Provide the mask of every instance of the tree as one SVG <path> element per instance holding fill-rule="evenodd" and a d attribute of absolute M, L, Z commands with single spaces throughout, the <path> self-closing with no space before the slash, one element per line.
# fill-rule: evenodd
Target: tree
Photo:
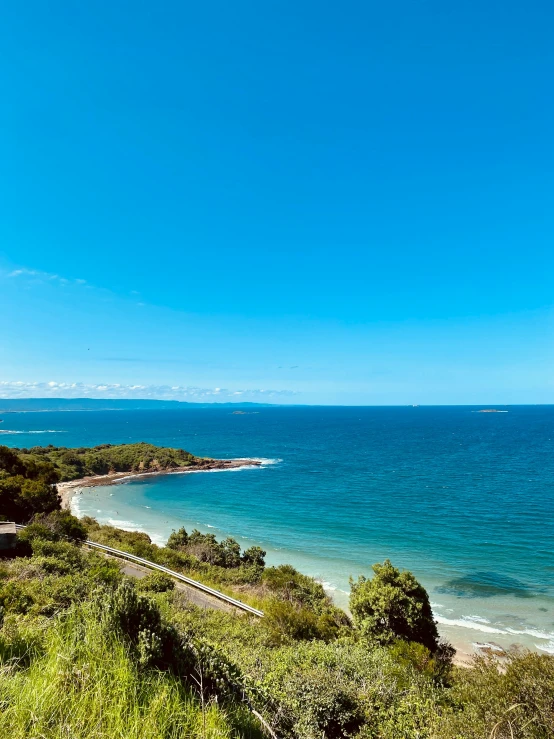
<path fill-rule="evenodd" d="M 238 567 L 240 564 L 240 546 L 236 540 L 231 537 L 229 537 L 220 543 L 224 566 L 230 568 Z"/>
<path fill-rule="evenodd" d="M 183 526 L 177 531 L 172 531 L 168 539 L 166 546 L 171 549 L 176 550 L 183 549 L 188 545 L 189 541 L 189 537 L 187 532 Z"/>
<path fill-rule="evenodd" d="M 40 524 L 50 530 L 57 538 L 66 539 L 70 539 L 76 541 L 84 541 L 87 537 L 87 529 L 83 522 L 76 518 L 67 510 L 55 510 L 47 514 L 42 513 L 34 516 L 32 522 Z"/>
<path fill-rule="evenodd" d="M 258 566 L 262 568 L 265 566 L 265 560 L 266 552 L 256 545 L 245 550 L 242 555 L 241 560 L 245 565 L 253 565 Z"/>
<path fill-rule="evenodd" d="M 218 543 L 214 534 L 203 534 L 195 528 L 189 536 L 187 551 L 198 559 L 203 562 L 207 562 L 212 565 L 225 566 L 225 559 L 223 550 L 220 544 Z"/>
<path fill-rule="evenodd" d="M 350 609 L 356 625 L 364 634 L 382 644 L 388 644 L 397 639 L 421 643 L 432 652 L 436 651 L 439 645 L 439 636 L 432 612 L 427 592 L 410 571 L 397 570 L 388 559 L 381 564 L 373 564 L 374 577 L 370 580 L 361 575 L 357 582 L 351 581 Z"/>
<path fill-rule="evenodd" d="M 56 487 L 40 480 L 33 480 L 27 479 L 20 475 L 0 479 L 0 509 L 2 516 L 17 523 L 25 523 L 36 513 L 49 512 L 60 508 L 60 501 Z"/>

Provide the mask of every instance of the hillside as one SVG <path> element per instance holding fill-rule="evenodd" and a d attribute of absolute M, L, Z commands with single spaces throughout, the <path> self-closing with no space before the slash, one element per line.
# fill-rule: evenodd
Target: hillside
<path fill-rule="evenodd" d="M 145 443 L 114 445 L 107 444 L 89 448 L 72 448 L 48 446 L 13 450 L 25 464 L 36 462 L 47 462 L 52 464 L 59 475 L 59 482 L 72 480 L 91 475 L 103 475 L 112 472 L 135 472 L 160 471 L 193 466 L 202 466 L 203 460 L 182 449 L 159 447 Z"/>
<path fill-rule="evenodd" d="M 351 583 L 350 618 L 333 604 L 320 583 L 287 565 L 268 567 L 259 546 L 242 551 L 236 540 L 182 529 L 173 533 L 165 547 L 155 546 L 146 533 L 128 532 L 61 511 L 54 483 L 61 474 L 73 474 L 76 461 L 63 456 L 74 454 L 84 469 L 92 469 L 88 453 L 100 464 L 134 465 L 160 458 L 170 465 L 190 460 L 182 450 L 162 450 L 145 445 L 103 446 L 90 451 L 47 447 L 22 452 L 0 447 L 0 518 L 13 518 L 30 524 L 18 536 L 16 550 L 1 552 L 0 565 L 0 735 L 20 739 L 39 736 L 45 739 L 159 738 L 262 739 L 262 719 L 280 739 L 549 739 L 554 735 L 554 657 L 516 650 L 504 656 L 501 666 L 493 656 L 481 656 L 466 668 L 451 665 L 452 649 L 439 641 L 427 593 L 410 572 L 397 570 L 389 561 L 373 566 L 372 578 L 362 576 Z M 124 577 L 117 562 L 87 550 L 81 543 L 86 538 L 130 552 L 216 587 L 264 611 L 263 618 L 195 607 L 166 574 L 153 573 L 135 582 Z"/>
<path fill-rule="evenodd" d="M 182 449 L 159 447 L 145 443 L 115 445 L 106 444 L 91 448 L 35 447 L 28 449 L 12 449 L 0 445 L 0 515 L 20 523 L 26 521 L 35 513 L 48 512 L 60 507 L 56 483 L 81 479 L 89 476 L 104 475 L 111 473 L 141 473 L 177 470 L 226 468 L 259 463 L 254 460 L 218 460 L 197 457 Z"/>

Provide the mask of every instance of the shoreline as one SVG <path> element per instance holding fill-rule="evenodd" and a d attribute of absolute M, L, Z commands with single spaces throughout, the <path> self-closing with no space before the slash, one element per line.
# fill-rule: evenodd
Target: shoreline
<path fill-rule="evenodd" d="M 58 489 L 62 502 L 62 507 L 71 510 L 72 499 L 87 487 L 108 486 L 139 478 L 146 478 L 166 474 L 189 474 L 206 471 L 206 472 L 249 468 L 258 468 L 263 466 L 264 460 L 253 458 L 239 458 L 224 460 L 209 459 L 199 460 L 200 464 L 161 470 L 152 470 L 145 472 L 120 472 L 102 475 L 95 475 L 58 484 Z M 476 654 L 493 654 L 501 659 L 505 656 L 507 650 L 516 645 L 525 648 L 543 651 L 539 645 L 525 645 L 517 641 L 517 632 L 512 632 L 509 645 L 501 638 L 499 644 L 486 639 L 485 634 L 480 634 L 481 639 L 471 632 L 466 632 L 466 628 L 473 628 L 467 625 L 461 633 L 458 627 L 462 624 L 443 624 L 439 622 L 439 631 L 442 637 L 447 639 L 456 649 L 454 663 L 462 667 L 467 666 Z M 140 529 L 153 536 L 147 523 L 142 523 Z M 327 589 L 327 593 L 334 599 L 333 588 Z M 127 524 L 120 526 L 127 530 L 133 530 Z M 293 562 L 294 566 L 304 571 L 301 565 Z M 316 579 L 326 585 L 320 574 Z M 112 525 L 120 525 L 117 523 L 108 522 Z M 95 512 L 88 514 L 95 516 Z"/>
<path fill-rule="evenodd" d="M 59 484 L 58 488 L 62 501 L 62 507 L 71 511 L 71 503 L 74 496 L 82 492 L 85 487 L 108 486 L 124 482 L 131 479 L 152 477 L 165 474 L 180 473 L 188 474 L 205 471 L 248 468 L 252 466 L 261 467 L 263 463 L 259 460 L 247 459 L 223 460 L 234 464 L 216 465 L 193 469 L 189 467 L 140 473 L 134 473 L 124 472 L 92 476 Z M 458 638 L 448 639 L 456 651 L 452 662 L 459 667 L 469 667 L 473 658 L 478 654 L 483 654 L 483 651 L 474 647 L 471 641 Z M 147 525 L 138 525 L 132 528 L 122 527 L 129 531 L 134 530 L 143 531 L 151 537 L 155 535 Z M 325 587 L 325 581 L 316 576 L 316 581 L 321 583 L 329 596 L 334 600 L 333 590 Z M 349 614 L 348 606 L 335 603 Z M 81 516 L 76 511 L 74 515 Z M 302 565 L 294 564 L 297 568 Z M 108 525 L 117 525 L 115 522 Z"/>
<path fill-rule="evenodd" d="M 247 458 L 241 458 L 225 460 L 209 459 L 201 459 L 201 464 L 195 465 L 143 472 L 126 471 L 109 473 L 104 475 L 96 475 L 88 476 L 74 480 L 57 483 L 57 488 L 61 501 L 61 508 L 70 510 L 71 500 L 78 490 L 89 487 L 108 486 L 130 479 L 151 477 L 169 474 L 181 474 L 213 471 L 214 470 L 231 470 L 252 467 L 261 467 L 263 463 L 259 459 Z"/>

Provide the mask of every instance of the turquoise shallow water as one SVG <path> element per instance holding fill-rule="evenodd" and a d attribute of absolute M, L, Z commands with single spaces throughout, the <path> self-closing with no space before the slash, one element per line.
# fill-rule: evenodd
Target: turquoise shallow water
<path fill-rule="evenodd" d="M 349 576 L 369 573 L 371 564 L 389 557 L 397 566 L 410 568 L 428 589 L 443 633 L 457 644 L 492 643 L 507 646 L 515 642 L 554 653 L 554 407 L 509 407 L 507 413 L 482 414 L 469 407 L 371 408 L 259 408 L 257 413 L 236 416 L 227 408 L 173 410 L 6 414 L 1 428 L 18 433 L 0 435 L 0 442 L 11 446 L 54 445 L 75 446 L 141 441 L 183 447 L 196 454 L 227 458 L 248 456 L 266 459 L 263 469 L 159 476 L 86 491 L 73 499 L 76 511 L 122 527 L 143 529 L 161 544 L 173 529 L 182 525 L 238 538 L 244 545 L 256 543 L 267 549 L 269 563 L 290 562 L 321 579 L 340 603 L 346 606 Z"/>

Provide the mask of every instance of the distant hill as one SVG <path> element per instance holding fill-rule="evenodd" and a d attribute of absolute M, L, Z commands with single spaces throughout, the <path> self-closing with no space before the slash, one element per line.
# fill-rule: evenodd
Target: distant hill
<path fill-rule="evenodd" d="M 234 408 L 249 407 L 266 407 L 272 405 L 267 403 L 232 402 L 220 403 L 194 403 L 169 400 L 135 399 L 100 399 L 80 398 L 76 399 L 56 398 L 31 398 L 27 399 L 0 399 L 0 412 L 60 411 L 99 410 L 136 410 L 159 409 L 205 408 L 214 407 L 230 406 Z"/>

